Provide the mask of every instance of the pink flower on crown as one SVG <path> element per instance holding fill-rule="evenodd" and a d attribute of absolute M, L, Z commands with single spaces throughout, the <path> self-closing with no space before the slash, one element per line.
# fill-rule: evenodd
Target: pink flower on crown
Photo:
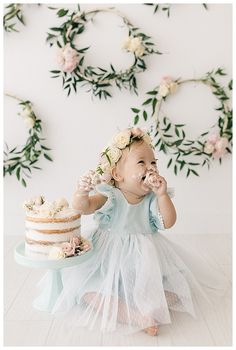
<path fill-rule="evenodd" d="M 142 137 L 144 133 L 143 132 L 140 128 L 136 127 L 135 127 L 131 129 L 132 136 L 137 137 Z"/>

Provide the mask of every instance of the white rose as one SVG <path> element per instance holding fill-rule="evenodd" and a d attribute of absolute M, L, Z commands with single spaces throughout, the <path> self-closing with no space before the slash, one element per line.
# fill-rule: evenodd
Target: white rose
<path fill-rule="evenodd" d="M 134 37 L 136 38 L 132 38 L 129 46 L 129 50 L 132 52 L 134 52 L 141 46 L 142 40 L 140 37 Z"/>
<path fill-rule="evenodd" d="M 54 203 L 54 205 L 58 208 L 68 208 L 69 206 L 69 205 L 68 201 L 64 198 L 59 198 L 61 199 L 57 199 Z"/>
<path fill-rule="evenodd" d="M 169 93 L 169 91 L 170 93 L 169 88 L 167 84 L 160 84 L 159 88 L 159 92 L 158 90 L 159 94 L 163 97 L 166 97 Z"/>
<path fill-rule="evenodd" d="M 22 118 L 31 118 L 31 116 L 32 110 L 30 106 L 26 106 L 20 114 Z"/>
<path fill-rule="evenodd" d="M 41 206 L 44 202 L 44 197 L 43 196 L 39 196 L 34 199 L 34 204 L 38 206 Z"/>
<path fill-rule="evenodd" d="M 130 49 L 129 48 L 131 41 L 132 38 L 131 37 L 127 37 L 124 41 L 122 47 L 122 48 L 126 49 Z"/>
<path fill-rule="evenodd" d="M 23 119 L 25 123 L 28 128 L 32 128 L 34 126 L 35 122 L 35 120 L 33 118 L 29 117 L 24 117 Z"/>
<path fill-rule="evenodd" d="M 138 57 L 140 57 L 144 54 L 145 50 L 145 49 L 141 44 L 135 51 L 135 55 Z"/>
<path fill-rule="evenodd" d="M 61 247 L 52 247 L 50 250 L 48 257 L 48 259 L 53 260 L 57 260 L 64 259 L 66 255 L 63 251 Z"/>
<path fill-rule="evenodd" d="M 45 203 L 41 205 L 38 209 L 39 214 L 43 217 L 50 217 L 54 216 L 57 211 L 56 208 L 53 203 L 47 202 L 45 202 Z"/>
<path fill-rule="evenodd" d="M 115 147 L 111 147 L 108 152 L 108 156 L 111 162 L 111 166 L 115 164 L 119 160 L 122 155 L 122 151 L 119 148 Z"/>
<path fill-rule="evenodd" d="M 152 143 L 152 140 L 150 136 L 148 135 L 150 134 L 146 134 L 142 137 L 145 142 L 149 145 L 153 144 Z"/>
<path fill-rule="evenodd" d="M 122 149 L 123 149 L 129 144 L 131 135 L 131 131 L 130 130 L 126 130 L 126 131 L 121 132 L 117 134 L 117 135 L 113 137 L 112 142 L 112 146 Z"/>
<path fill-rule="evenodd" d="M 169 85 L 170 94 L 171 93 L 175 93 L 178 87 L 178 84 L 175 82 L 171 82 Z"/>
<path fill-rule="evenodd" d="M 106 162 L 102 162 L 100 165 L 100 167 L 104 173 L 108 173 L 110 171 L 110 167 L 111 167 L 109 162 L 108 161 Z"/>
<path fill-rule="evenodd" d="M 207 141 L 204 147 L 204 152 L 208 154 L 212 154 L 214 150 L 214 145 L 208 142 Z"/>

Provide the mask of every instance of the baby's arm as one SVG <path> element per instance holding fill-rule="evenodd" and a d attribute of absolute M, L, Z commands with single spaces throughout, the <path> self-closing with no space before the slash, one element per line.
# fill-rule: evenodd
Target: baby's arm
<path fill-rule="evenodd" d="M 91 172 L 86 175 L 81 177 L 79 181 L 77 189 L 73 196 L 72 203 L 72 207 L 77 210 L 80 210 L 82 214 L 86 215 L 94 213 L 95 211 L 103 206 L 107 200 L 107 197 L 106 197 L 99 193 L 89 197 L 89 193 L 93 188 L 93 186 L 91 176 Z"/>
<path fill-rule="evenodd" d="M 167 184 L 165 179 L 159 175 L 157 175 L 157 186 L 153 186 L 152 188 L 153 192 L 157 195 L 157 208 L 159 208 L 159 210 L 163 218 L 165 228 L 169 228 L 173 226 L 175 224 L 176 220 L 176 211 L 174 206 L 167 192 Z"/>
<path fill-rule="evenodd" d="M 175 224 L 176 220 L 176 213 L 175 208 L 168 194 L 166 193 L 158 197 L 158 204 L 159 210 L 163 218 L 165 228 L 169 228 L 173 226 Z"/>

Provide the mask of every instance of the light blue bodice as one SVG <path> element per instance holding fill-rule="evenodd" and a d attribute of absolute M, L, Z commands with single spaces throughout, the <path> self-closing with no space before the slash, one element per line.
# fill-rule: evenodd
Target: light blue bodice
<path fill-rule="evenodd" d="M 112 233 L 121 235 L 134 234 L 144 234 L 157 233 L 159 229 L 164 230 L 164 224 L 161 215 L 158 210 L 156 199 L 156 195 L 152 192 L 146 195 L 140 203 L 136 204 L 130 204 L 120 190 L 112 186 L 105 184 L 100 184 L 96 186 L 96 190 L 108 198 L 105 204 L 95 212 L 94 217 L 98 224 L 100 230 L 108 230 Z"/>

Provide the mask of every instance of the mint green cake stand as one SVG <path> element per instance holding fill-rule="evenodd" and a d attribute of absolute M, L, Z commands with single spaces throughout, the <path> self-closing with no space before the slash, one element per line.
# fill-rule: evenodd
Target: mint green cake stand
<path fill-rule="evenodd" d="M 37 299 L 34 300 L 33 305 L 37 310 L 51 312 L 55 304 L 55 303 L 63 288 L 62 280 L 61 275 L 61 269 L 67 268 L 69 267 L 78 266 L 85 261 L 88 260 L 92 253 L 92 249 L 82 255 L 63 259 L 60 260 L 34 259 L 32 257 L 28 257 L 25 253 L 25 242 L 19 242 L 15 248 L 14 254 L 15 260 L 18 264 L 31 268 L 47 269 L 48 271 L 49 285 L 42 292 Z"/>

